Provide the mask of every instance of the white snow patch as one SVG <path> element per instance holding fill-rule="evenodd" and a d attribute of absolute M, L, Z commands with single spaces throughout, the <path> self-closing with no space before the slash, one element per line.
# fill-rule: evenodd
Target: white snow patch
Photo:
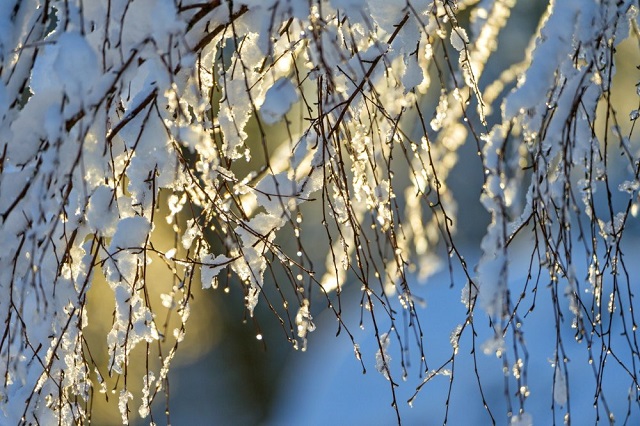
<path fill-rule="evenodd" d="M 281 78 L 267 91 L 264 102 L 260 108 L 260 114 L 264 122 L 269 125 L 272 125 L 280 121 L 286 113 L 290 110 L 292 106 L 298 99 L 298 95 L 295 87 L 289 79 L 285 78 Z"/>
<path fill-rule="evenodd" d="M 206 254 L 201 259 L 202 264 L 201 274 L 202 289 L 215 288 L 218 286 L 214 283 L 214 279 L 219 273 L 223 269 L 227 266 L 231 259 L 223 255 L 219 255 L 215 257 L 211 254 Z"/>
<path fill-rule="evenodd" d="M 118 223 L 117 228 L 112 240 L 111 245 L 112 250 L 115 248 L 130 248 L 141 247 L 144 243 L 151 229 L 151 225 L 147 218 L 139 216 L 132 216 L 134 217 L 124 218 Z"/>
<path fill-rule="evenodd" d="M 113 234 L 115 230 L 115 226 L 117 219 L 116 203 L 114 199 L 114 190 L 103 185 L 98 187 L 90 197 L 87 212 L 87 221 L 92 231 L 104 235 L 109 236 Z"/>
<path fill-rule="evenodd" d="M 451 32 L 450 37 L 450 41 L 453 47 L 458 51 L 464 50 L 466 44 L 469 43 L 469 39 L 465 29 L 459 27 L 455 27 Z"/>

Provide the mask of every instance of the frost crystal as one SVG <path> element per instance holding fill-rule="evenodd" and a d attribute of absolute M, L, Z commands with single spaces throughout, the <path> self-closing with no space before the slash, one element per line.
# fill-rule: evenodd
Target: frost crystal
<path fill-rule="evenodd" d="M 463 327 L 462 324 L 458 324 L 455 329 L 451 332 L 449 340 L 455 354 L 459 353 L 458 352 L 459 346 L 459 342 L 461 335 Z"/>
<path fill-rule="evenodd" d="M 150 373 L 143 377 L 142 400 L 141 406 L 139 408 L 139 414 L 141 418 L 145 418 L 149 416 L 150 412 L 150 405 L 149 405 L 151 393 L 151 387 L 155 380 L 155 376 L 153 372 L 148 372 Z"/>
<path fill-rule="evenodd" d="M 440 99 L 436 111 L 436 116 L 431 120 L 430 125 L 432 129 L 436 131 L 440 130 L 447 115 L 448 109 L 449 109 L 448 98 L 447 94 L 445 92 L 441 92 Z"/>
<path fill-rule="evenodd" d="M 306 299 L 304 299 L 296 315 L 295 320 L 297 328 L 297 335 L 302 339 L 303 343 L 301 350 L 306 352 L 307 344 L 307 334 L 315 330 L 315 326 L 312 320 L 313 319 L 309 311 L 309 301 Z"/>
<path fill-rule="evenodd" d="M 133 399 L 133 394 L 125 389 L 119 392 L 118 407 L 121 415 L 122 425 L 128 425 L 129 421 L 128 404 L 130 399 Z"/>
<path fill-rule="evenodd" d="M 375 366 L 377 371 L 381 373 L 387 380 L 390 380 L 389 372 L 390 366 L 391 357 L 387 352 L 390 342 L 390 338 L 387 332 L 380 335 L 379 342 L 381 349 L 378 349 L 375 356 L 376 362 Z"/>
<path fill-rule="evenodd" d="M 624 192 L 628 192 L 626 193 L 632 194 L 635 192 L 637 192 L 640 187 L 640 181 L 636 180 L 632 181 L 626 181 L 620 184 L 619 187 L 619 191 Z"/>

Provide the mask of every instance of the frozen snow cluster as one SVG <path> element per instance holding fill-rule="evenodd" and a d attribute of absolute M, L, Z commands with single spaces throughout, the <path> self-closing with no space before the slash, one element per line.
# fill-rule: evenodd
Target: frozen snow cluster
<path fill-rule="evenodd" d="M 147 0 L 4 0 L 0 1 L 0 311 L 4 325 L 0 346 L 0 424 L 69 424 L 85 422 L 105 376 L 125 375 L 134 347 L 162 340 L 152 307 L 160 304 L 188 321 L 191 283 L 198 272 L 202 288 L 217 288 L 221 279 L 237 276 L 251 316 L 277 264 L 290 280 L 297 315 L 281 319 L 291 342 L 304 348 L 313 329 L 311 292 L 340 294 L 349 279 L 362 285 L 362 301 L 381 343 L 376 367 L 392 382 L 388 345 L 400 339 L 390 307 L 396 302 L 414 319 L 416 300 L 407 282 L 410 273 L 425 279 L 440 266 L 437 250 L 444 250 L 469 272 L 465 303 L 470 314 L 452 337 L 456 346 L 473 320 L 476 297 L 495 328 L 497 347 L 519 313 L 519 295 L 508 291 L 509 244 L 525 231 L 536 236 L 531 262 L 545 271 L 558 296 L 569 298 L 577 338 L 593 339 L 601 320 L 599 298 L 613 296 L 603 315 L 618 314 L 637 350 L 630 290 L 622 278 L 608 289 L 602 276 L 624 277 L 620 242 L 625 225 L 637 208 L 639 150 L 622 131 L 611 108 L 597 109 L 608 96 L 615 71 L 613 51 L 637 24 L 632 0 L 552 0 L 520 71 L 516 88 L 507 94 L 492 122 L 489 118 L 509 73 L 484 90 L 479 83 L 516 0 Z M 485 173 L 482 202 L 492 216 L 476 271 L 465 260 L 454 243 L 458 206 L 447 184 L 464 143 L 475 144 Z M 110 359 L 106 367 L 93 364 L 82 332 L 92 318 L 85 302 L 97 274 L 104 276 L 114 296 L 113 324 L 106 338 Z M 162 354 L 162 368 L 135 379 L 145 385 L 140 396 L 121 383 L 118 408 L 125 424 L 134 412 L 147 418 L 153 398 L 163 390 L 175 348 Z M 147 266 L 153 260 L 169 265 L 174 285 L 161 301 L 149 300 Z M 302 224 L 312 204 L 320 230 L 309 239 L 326 242 L 324 267 L 319 268 Z M 573 226 L 584 240 L 589 273 L 587 288 L 572 261 Z M 175 233 L 175 246 L 164 252 L 153 243 L 158 222 L 167 221 Z M 626 160 L 625 176 L 608 180 L 612 148 Z M 531 424 L 522 399 L 512 424 Z M 626 195 L 628 206 L 614 211 L 611 192 Z M 597 135 L 596 114 L 607 114 L 604 140 Z M 283 233 L 297 241 L 293 254 L 277 237 Z M 596 295 L 594 306 L 580 305 L 585 291 Z M 435 95 L 437 106 L 427 110 L 423 98 Z M 457 17 L 466 8 L 471 10 L 469 24 Z M 327 300 L 339 319 L 342 307 Z M 569 368 L 556 353 L 562 374 Z M 595 189 L 606 195 L 604 209 Z M 176 333 L 176 347 L 185 330 Z"/>

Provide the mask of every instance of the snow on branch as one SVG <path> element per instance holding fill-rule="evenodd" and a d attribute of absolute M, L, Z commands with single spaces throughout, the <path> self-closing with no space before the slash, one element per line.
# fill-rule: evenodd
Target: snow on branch
<path fill-rule="evenodd" d="M 639 36 L 633 0 L 551 0 L 524 60 L 488 84 L 485 70 L 516 2 L 509 0 L 456 1 L 452 0 L 214 0 L 103 0 L 76 2 L 57 0 L 6 0 L 0 8 L 0 309 L 4 324 L 0 347 L 0 424 L 83 424 L 91 418 L 92 399 L 106 391 L 105 378 L 117 377 L 118 412 L 125 425 L 136 416 L 149 417 L 154 400 L 168 389 L 168 370 L 187 329 L 194 284 L 204 288 L 239 287 L 249 317 L 264 302 L 278 319 L 290 344 L 308 350 L 318 305 L 333 311 L 364 366 L 359 346 L 342 317 L 342 309 L 361 309 L 361 327 L 371 327 L 377 339 L 376 368 L 388 379 L 397 417 L 395 362 L 406 376 L 410 347 L 418 347 L 419 370 L 426 378 L 418 390 L 436 375 L 450 375 L 462 339 L 476 340 L 476 318 L 489 317 L 492 337 L 481 344 L 485 351 L 500 356 L 509 372 L 509 358 L 526 347 L 518 324 L 532 303 L 527 292 L 549 289 L 557 309 L 553 404 L 569 408 L 568 380 L 572 369 L 563 353 L 562 300 L 568 300 L 574 338 L 588 341 L 589 356 L 605 358 L 619 349 L 607 345 L 603 327 L 615 319 L 623 324 L 629 358 L 616 355 L 616 361 L 629 368 L 633 409 L 637 413 L 636 323 L 631 282 L 622 253 L 623 234 L 637 212 L 640 165 L 633 125 L 626 136 L 620 121 L 629 116 L 634 125 L 638 108 L 618 114 L 611 101 L 616 49 L 630 35 Z M 422 301 L 411 282 L 426 279 L 444 265 L 461 269 L 468 280 L 460 286 L 467 315 L 451 335 L 452 358 L 437 370 L 428 370 L 418 311 Z M 467 264 L 456 233 L 460 206 L 450 185 L 462 148 L 471 143 L 483 173 L 467 179 L 483 183 L 480 201 L 491 216 L 477 265 Z M 113 303 L 112 325 L 104 336 L 108 361 L 96 362 L 84 334 L 93 315 L 86 298 L 99 279 L 104 279 Z M 526 245 L 530 255 L 528 279 L 514 286 L 509 273 L 516 243 Z M 511 424 L 530 424 L 524 391 L 508 398 Z M 139 355 L 161 360 L 140 378 L 129 377 L 129 367 Z M 173 331 L 159 321 L 159 309 L 175 311 L 180 323 Z M 152 262 L 164 264 L 169 272 L 164 283 L 147 272 Z M 360 304 L 341 299 L 347 285 L 361 288 Z M 526 389 L 526 374 L 516 374 L 518 389 Z M 605 400 L 600 386 L 595 390 L 596 406 Z M 410 333 L 399 332 L 401 314 Z M 528 367 L 517 357 L 518 373 Z M 515 88 L 499 95 L 516 78 Z M 173 237 L 161 240 L 166 227 Z M 595 376 L 605 373 L 603 360 Z"/>

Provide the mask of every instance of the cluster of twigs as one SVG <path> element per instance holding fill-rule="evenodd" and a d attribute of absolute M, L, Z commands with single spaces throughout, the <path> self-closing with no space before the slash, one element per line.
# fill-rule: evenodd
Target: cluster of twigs
<path fill-rule="evenodd" d="M 449 406 L 461 344 L 470 344 L 477 385 L 491 422 L 499 421 L 489 402 L 478 365 L 479 349 L 502 358 L 507 417 L 527 423 L 529 356 L 523 330 L 542 293 L 550 295 L 556 334 L 552 410 L 563 407 L 566 421 L 571 420 L 569 345 L 584 343 L 595 382 L 595 416 L 615 419 L 605 389 L 608 361 L 625 370 L 630 381 L 627 420 L 638 414 L 638 388 L 634 280 L 625 259 L 624 234 L 636 213 L 640 164 L 633 131 L 638 109 L 631 113 L 632 126 L 626 131 L 612 95 L 617 45 L 628 36 L 633 1 L 593 1 L 580 13 L 572 0 L 549 7 L 524 61 L 511 67 L 490 85 L 479 84 L 515 2 L 509 1 L 362 2 L 335 1 L 199 2 L 106 1 L 94 6 L 19 0 L 1 16 L 12 25 L 0 42 L 0 115 L 0 238 L 8 244 L 0 259 L 0 289 L 8 296 L 0 305 L 6 323 L 0 345 L 4 383 L 0 403 L 10 423 L 90 422 L 95 392 L 119 391 L 118 405 L 124 423 L 130 420 L 135 387 L 128 372 L 140 352 L 144 359 L 141 415 L 155 421 L 150 406 L 161 394 L 169 407 L 169 366 L 186 333 L 195 286 L 242 289 L 248 317 L 261 302 L 275 315 L 288 342 L 304 350 L 320 307 L 332 310 L 366 372 L 367 366 L 343 312 L 355 307 L 342 293 L 347 286 L 360 286 L 360 327 L 372 328 L 377 342 L 376 368 L 388 379 L 398 423 L 401 419 L 388 339 L 398 342 L 402 378 L 408 375 L 410 348 L 417 348 L 419 374 L 424 377 L 410 403 L 435 375 L 450 376 L 444 423 L 448 420 Z M 445 257 L 453 286 L 461 291 L 467 312 L 451 335 L 451 357 L 429 369 L 418 305 L 422 302 L 410 282 L 433 275 L 438 256 Z M 458 204 L 448 183 L 463 145 L 472 143 L 478 156 L 483 205 L 491 216 L 478 265 L 468 264 L 457 238 Z M 104 276 L 114 299 L 111 329 L 107 333 L 108 361 L 96 353 L 86 337 L 88 294 L 97 275 Z M 526 278 L 521 282 L 511 277 L 517 245 L 529 251 Z M 152 262 L 172 278 L 160 283 L 150 272 Z M 479 324 L 489 317 L 491 337 L 483 343 Z M 540 65 L 546 51 L 554 51 L 558 61 Z M 67 67 L 78 59 L 88 77 Z M 568 31 L 557 24 L 567 15 L 574 20 Z M 454 282 L 455 271 L 462 271 L 465 283 Z M 169 240 L 158 235 L 168 222 Z M 596 21 L 584 24 L 587 8 Z M 577 342 L 566 341 L 568 328 Z M 528 69 L 516 89 L 516 77 Z"/>

